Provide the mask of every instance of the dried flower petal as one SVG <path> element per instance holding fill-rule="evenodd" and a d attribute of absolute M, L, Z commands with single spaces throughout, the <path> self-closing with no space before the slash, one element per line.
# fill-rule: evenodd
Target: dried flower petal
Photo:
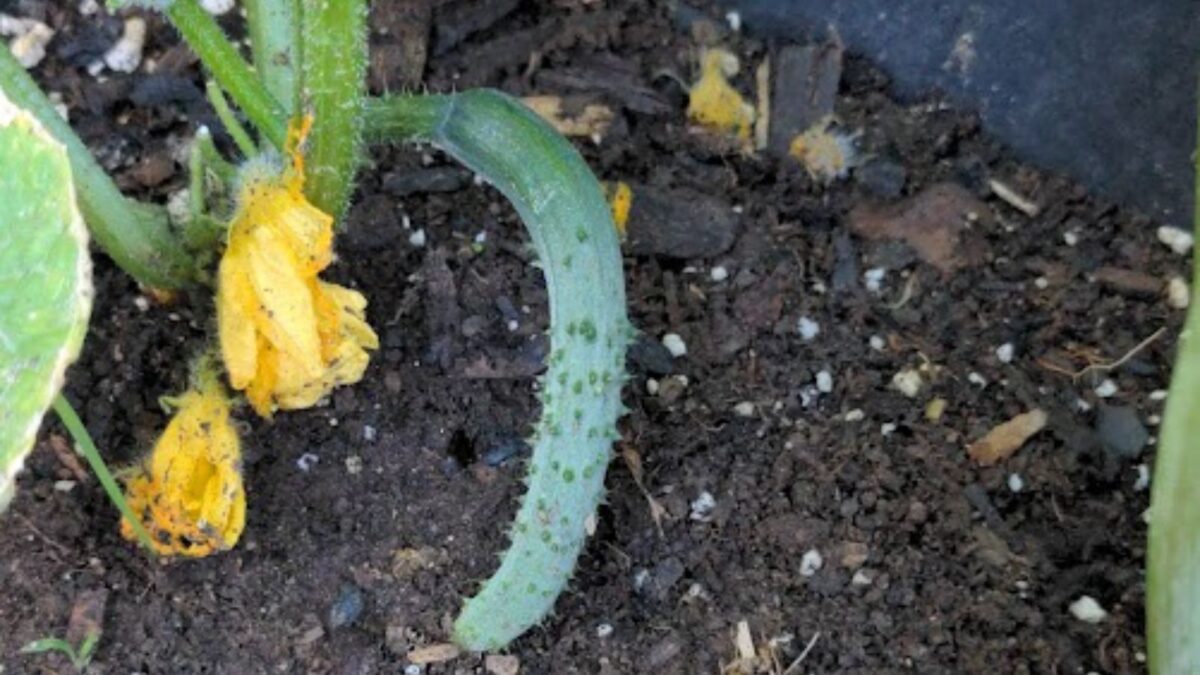
<path fill-rule="evenodd" d="M 157 442 L 148 460 L 126 484 L 126 494 L 130 507 L 139 515 L 150 534 L 154 550 L 162 555 L 204 556 L 234 547 L 244 527 L 246 502 L 240 469 L 241 456 L 239 439 L 230 420 L 229 405 L 220 384 L 210 375 L 198 390 L 188 391 L 176 401 L 178 410 Z M 130 522 L 122 520 L 121 535 L 130 540 L 137 540 Z"/>
<path fill-rule="evenodd" d="M 737 57 L 724 49 L 706 49 L 701 56 L 701 77 L 689 93 L 688 117 L 697 123 L 717 130 L 733 134 L 740 139 L 748 139 L 755 117 L 755 110 L 728 81 L 727 77 L 737 73 L 739 68 Z"/>
<path fill-rule="evenodd" d="M 336 386 L 360 380 L 369 360 L 367 351 L 378 348 L 378 339 L 365 320 L 366 298 L 354 291 L 321 281 L 317 276 L 332 260 L 332 218 L 310 204 L 303 195 L 303 161 L 298 149 L 306 129 L 292 128 L 288 139 L 292 165 L 281 170 L 260 163 L 247 167 L 226 250 L 218 274 L 217 312 L 222 351 L 233 388 L 243 391 L 258 414 L 269 417 L 276 408 L 290 409 L 311 407 Z"/>

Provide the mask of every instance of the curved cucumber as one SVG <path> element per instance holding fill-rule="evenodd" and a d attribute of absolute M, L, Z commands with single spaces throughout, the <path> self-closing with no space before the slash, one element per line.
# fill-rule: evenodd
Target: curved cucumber
<path fill-rule="evenodd" d="M 79 353 L 90 312 L 92 295 L 91 264 L 87 248 L 87 232 L 78 209 L 67 151 L 32 115 L 13 104 L 0 91 L 0 242 L 0 374 L 0 512 L 7 506 L 15 489 L 15 478 L 32 446 L 42 418 L 62 384 L 66 369 Z"/>
<path fill-rule="evenodd" d="M 454 641 L 471 650 L 499 650 L 545 617 L 571 577 L 587 536 L 587 525 L 603 495 L 604 478 L 616 432 L 616 420 L 623 411 L 619 393 L 625 378 L 625 351 L 632 332 L 626 313 L 624 278 L 616 230 L 597 181 L 575 149 L 539 117 L 513 99 L 496 91 L 479 90 L 448 96 L 394 98 L 368 109 L 368 130 L 378 136 L 411 136 L 434 143 L 489 181 L 511 201 L 527 227 L 540 259 L 549 293 L 551 354 L 541 390 L 542 416 L 535 428 L 527 491 L 511 532 L 512 542 L 497 571 L 466 604 L 454 627 Z"/>

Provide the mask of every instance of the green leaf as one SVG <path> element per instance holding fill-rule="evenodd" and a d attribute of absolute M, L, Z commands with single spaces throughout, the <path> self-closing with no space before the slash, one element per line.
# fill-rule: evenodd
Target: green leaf
<path fill-rule="evenodd" d="M 65 369 L 78 355 L 86 329 L 92 299 L 91 264 L 87 248 L 87 233 L 76 202 L 66 147 L 52 138 L 36 119 L 0 94 L 0 230 L 4 244 L 0 249 L 0 510 L 7 506 L 15 489 L 15 478 L 33 444 L 43 415 L 63 383 Z"/>
<path fill-rule="evenodd" d="M 44 638 L 29 643 L 23 646 L 19 651 L 24 654 L 38 654 L 53 651 L 58 651 L 64 653 L 73 663 L 76 658 L 74 649 L 67 641 L 57 638 Z"/>

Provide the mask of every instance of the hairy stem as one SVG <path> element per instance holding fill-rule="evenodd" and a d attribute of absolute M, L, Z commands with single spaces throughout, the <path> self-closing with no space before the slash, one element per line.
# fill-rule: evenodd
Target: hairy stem
<path fill-rule="evenodd" d="M 80 209 L 96 242 L 120 267 L 140 282 L 149 286 L 168 289 L 182 288 L 192 284 L 196 277 L 193 261 L 171 229 L 164 209 L 125 198 L 66 121 L 59 116 L 50 100 L 6 48 L 0 47 L 0 91 L 15 104 L 30 112 L 67 151 Z"/>
<path fill-rule="evenodd" d="M 386 98 L 369 106 L 369 134 L 376 138 L 395 136 L 432 142 L 484 177 L 511 201 L 527 227 L 541 261 L 549 296 L 551 353 L 541 392 L 542 415 L 535 428 L 527 491 L 511 531 L 512 542 L 497 571 L 467 603 L 455 624 L 454 641 L 471 650 L 498 650 L 544 618 L 571 577 L 587 536 L 587 526 L 601 499 L 618 417 L 623 411 L 619 393 L 625 378 L 625 353 L 632 331 L 626 315 L 624 279 L 616 231 L 597 181 L 574 148 L 532 112 L 513 99 L 498 92 L 483 90 L 448 96 Z"/>
<path fill-rule="evenodd" d="M 302 0 L 301 33 L 304 47 L 302 92 L 306 108 L 313 114 L 313 124 L 306 151 L 306 195 L 313 204 L 340 221 L 348 203 L 360 157 L 364 102 L 366 93 L 367 39 L 366 29 L 367 9 L 365 0 Z"/>
<path fill-rule="evenodd" d="M 259 150 L 232 110 L 220 88 L 212 79 L 206 82 L 206 95 L 218 118 L 242 153 L 247 159 L 259 155 Z"/>
<path fill-rule="evenodd" d="M 247 23 L 255 68 L 269 93 L 278 101 L 287 115 L 292 115 L 299 107 L 300 80 L 299 71 L 302 61 L 300 33 L 300 0 L 245 0 Z"/>
<path fill-rule="evenodd" d="M 212 17 L 200 7 L 196 0 L 173 0 L 165 10 L 167 16 L 224 90 L 230 95 L 250 121 L 268 141 L 278 149 L 282 149 L 286 134 L 286 114 Z"/>

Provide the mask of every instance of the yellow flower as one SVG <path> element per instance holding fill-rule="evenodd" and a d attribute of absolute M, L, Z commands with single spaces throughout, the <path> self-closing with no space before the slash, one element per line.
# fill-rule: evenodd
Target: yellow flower
<path fill-rule="evenodd" d="M 696 123 L 723 132 L 731 133 L 739 139 L 745 140 L 749 138 L 756 114 L 753 106 L 746 102 L 739 92 L 731 86 L 727 78 L 737 73 L 739 69 L 737 57 L 723 48 L 706 49 L 701 56 L 701 76 L 689 93 L 688 117 Z"/>
<path fill-rule="evenodd" d="M 240 468 L 241 455 L 239 439 L 230 419 L 229 404 L 221 386 L 214 376 L 203 377 L 199 389 L 190 390 L 177 399 L 178 410 L 157 442 L 149 458 L 126 483 L 126 498 L 133 511 L 140 516 L 158 554 L 198 557 L 233 548 L 244 528 L 246 503 Z M 121 533 L 126 539 L 137 541 L 136 534 L 128 520 L 122 520 Z"/>
<path fill-rule="evenodd" d="M 245 171 L 236 211 L 218 274 L 217 314 L 221 348 L 232 386 L 244 392 L 257 413 L 268 418 L 276 408 L 291 409 L 311 407 L 336 386 L 360 381 L 369 360 L 367 350 L 377 349 L 379 340 L 365 320 L 366 301 L 360 293 L 319 279 L 318 275 L 332 260 L 332 218 L 309 203 L 303 195 L 304 171 L 298 146 L 307 132 L 307 124 L 289 131 L 288 151 L 293 163 L 282 171 L 266 165 L 251 166 Z"/>

